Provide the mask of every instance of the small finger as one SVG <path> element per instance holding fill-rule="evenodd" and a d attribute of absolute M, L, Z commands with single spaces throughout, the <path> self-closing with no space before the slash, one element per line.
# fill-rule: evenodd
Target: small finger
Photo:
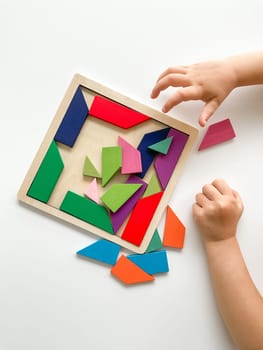
<path fill-rule="evenodd" d="M 199 122 L 200 126 L 204 127 L 206 123 L 209 119 L 215 112 L 219 105 L 218 101 L 215 99 L 213 99 L 206 103 L 201 113 L 199 118 Z"/>
<path fill-rule="evenodd" d="M 174 87 L 184 86 L 188 86 L 190 83 L 186 76 L 181 74 L 168 74 L 158 81 L 153 89 L 151 94 L 151 98 L 155 98 L 158 97 L 159 93 L 164 90 L 171 86 Z"/>
<path fill-rule="evenodd" d="M 202 191 L 205 196 L 210 200 L 214 200 L 218 198 L 222 194 L 217 190 L 216 186 L 215 188 L 212 184 L 207 184 L 203 186 Z"/>
<path fill-rule="evenodd" d="M 222 179 L 215 179 L 212 183 L 213 186 L 222 194 L 233 194 L 233 191 L 231 187 Z"/>
<path fill-rule="evenodd" d="M 194 86 L 189 86 L 187 87 L 181 88 L 177 90 L 173 96 L 171 96 L 170 100 L 169 98 L 163 107 L 163 109 L 162 109 L 164 113 L 168 112 L 171 108 L 175 106 L 184 101 L 195 100 L 201 99 L 200 98 L 200 92 L 198 87 Z"/>
<path fill-rule="evenodd" d="M 208 196 L 207 198 L 203 193 L 199 193 L 195 196 L 196 204 L 201 207 L 202 207 L 206 206 L 209 202 Z"/>
<path fill-rule="evenodd" d="M 186 74 L 187 72 L 187 67 L 185 66 L 173 66 L 175 67 L 170 67 L 167 69 L 158 77 L 157 82 L 164 77 L 170 74 L 175 74 L 173 73 L 180 74 Z"/>

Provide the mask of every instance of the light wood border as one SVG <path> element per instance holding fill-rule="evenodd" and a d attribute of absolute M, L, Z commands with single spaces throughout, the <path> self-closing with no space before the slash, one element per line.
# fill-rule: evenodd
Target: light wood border
<path fill-rule="evenodd" d="M 142 253 L 146 250 L 154 232 L 163 214 L 173 192 L 177 179 L 197 137 L 198 130 L 192 126 L 169 116 L 119 93 L 92 80 L 88 79 L 81 75 L 76 74 L 73 78 L 59 107 L 39 149 L 30 167 L 20 188 L 17 196 L 18 200 L 64 221 L 79 227 L 103 238 L 110 240 L 135 253 Z M 123 240 L 118 236 L 110 234 L 98 228 L 46 204 L 27 196 L 27 193 L 32 182 L 52 140 L 62 120 L 78 86 L 83 87 L 95 93 L 106 97 L 149 116 L 153 119 L 173 128 L 177 129 L 189 135 L 189 137 L 171 178 L 168 184 L 153 218 L 149 226 L 141 245 L 138 247 L 130 243 Z"/>

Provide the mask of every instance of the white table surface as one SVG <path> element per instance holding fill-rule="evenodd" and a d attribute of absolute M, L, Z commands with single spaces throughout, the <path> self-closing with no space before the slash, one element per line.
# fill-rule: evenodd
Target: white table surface
<path fill-rule="evenodd" d="M 78 72 L 156 109 L 160 109 L 169 91 L 154 101 L 148 97 L 158 75 L 169 66 L 219 58 L 243 52 L 262 49 L 263 22 L 262 17 L 263 4 L 261 0 L 242 1 L 232 0 L 211 1 L 141 0 L 126 1 L 54 0 L 37 1 L 27 0 L 0 0 L 1 72 L 1 150 L 0 319 L 0 350 L 69 350 L 74 349 L 109 350 L 171 350 L 232 350 L 234 346 L 218 313 L 210 281 L 202 244 L 191 215 L 191 207 L 195 195 L 203 185 L 217 177 L 224 177 L 241 195 L 245 204 L 245 210 L 239 225 L 238 239 L 249 270 L 259 290 L 263 293 L 263 250 L 262 189 L 263 167 L 262 157 L 263 141 L 263 86 L 236 89 L 218 110 L 210 123 L 230 117 L 237 135 L 234 140 L 200 152 L 196 150 L 206 129 L 201 129 L 198 140 L 186 164 L 169 203 L 186 226 L 186 242 L 182 252 L 168 251 L 170 271 L 167 275 L 157 277 L 154 283 L 130 287 L 126 287 L 111 277 L 108 268 L 77 258 L 74 252 L 94 242 L 95 237 L 19 204 L 16 199 L 16 194 L 74 73 Z M 174 108 L 169 114 L 198 127 L 197 118 L 202 106 L 202 102 L 188 102 Z M 161 220 L 159 230 L 161 234 L 165 220 Z"/>

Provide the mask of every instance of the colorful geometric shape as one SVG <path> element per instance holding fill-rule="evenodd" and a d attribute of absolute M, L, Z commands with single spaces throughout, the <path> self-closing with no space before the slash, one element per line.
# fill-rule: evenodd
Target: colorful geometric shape
<path fill-rule="evenodd" d="M 162 242 L 157 229 L 156 229 L 152 238 L 149 244 L 147 249 L 146 249 L 145 253 L 148 253 L 156 251 L 162 248 L 163 246 Z"/>
<path fill-rule="evenodd" d="M 111 268 L 111 273 L 122 282 L 129 285 L 130 284 L 134 284 L 153 281 L 154 277 L 148 274 L 126 257 L 122 254 L 121 256 L 115 265 Z"/>
<path fill-rule="evenodd" d="M 149 117 L 143 114 L 111 100 L 100 96 L 95 96 L 90 109 L 90 115 L 97 118 L 105 121 L 125 129 L 132 127 L 146 121 L 150 119 Z"/>
<path fill-rule="evenodd" d="M 202 150 L 215 145 L 229 140 L 235 137 L 236 135 L 232 125 L 230 119 L 226 119 L 221 121 L 220 121 L 213 124 L 209 126 L 198 149 L 198 151 Z"/>
<path fill-rule="evenodd" d="M 100 198 L 102 201 L 112 212 L 116 212 L 138 189 L 143 185 L 141 184 L 113 184 L 110 189 L 103 194 Z"/>
<path fill-rule="evenodd" d="M 98 171 L 95 167 L 87 155 L 85 158 L 85 161 L 83 169 L 83 175 L 93 177 L 99 178 L 101 177 Z"/>
<path fill-rule="evenodd" d="M 134 175 L 131 175 L 126 182 L 126 184 L 140 184 L 142 185 L 138 190 L 129 200 L 125 202 L 123 206 L 121 206 L 119 210 L 118 210 L 114 213 L 110 213 L 113 229 L 115 233 L 119 230 L 122 225 L 127 218 L 139 199 L 141 198 L 146 188 L 147 184 L 141 179 Z"/>
<path fill-rule="evenodd" d="M 87 198 L 81 196 L 73 192 L 69 191 L 66 194 L 60 207 L 60 211 L 61 210 L 73 216 L 93 225 L 106 231 L 112 234 L 114 233 L 111 223 L 110 218 L 106 209 L 106 208 L 98 204 Z"/>
<path fill-rule="evenodd" d="M 182 249 L 184 245 L 185 233 L 185 227 L 177 216 L 173 211 L 169 205 L 167 208 L 165 224 L 164 230 L 163 241 L 163 245 L 167 247 L 177 248 L 178 249 Z"/>
<path fill-rule="evenodd" d="M 27 195 L 40 201 L 47 203 L 49 200 L 56 185 L 64 166 L 63 162 L 55 141 L 52 141 L 44 157 L 29 189 Z"/>
<path fill-rule="evenodd" d="M 171 143 L 173 139 L 173 137 L 170 137 L 166 139 L 156 143 L 148 147 L 150 149 L 159 153 L 166 154 L 167 154 L 170 147 Z"/>
<path fill-rule="evenodd" d="M 121 173 L 124 174 L 131 174 L 141 172 L 142 170 L 141 153 L 135 148 L 125 140 L 121 137 L 119 136 L 118 140 L 118 144 L 122 147 L 122 164 Z"/>
<path fill-rule="evenodd" d="M 129 255 L 126 257 L 138 266 L 147 273 L 153 275 L 153 274 L 164 273 L 168 272 L 169 270 L 167 255 L 167 254 L 165 250 L 160 250 L 162 251 L 151 252 L 153 253 L 139 254 L 135 254 Z"/>
<path fill-rule="evenodd" d="M 141 154 L 142 166 L 142 173 L 137 175 L 143 178 L 145 174 L 151 165 L 157 153 L 153 151 L 148 148 L 149 146 L 162 140 L 166 139 L 168 133 L 170 129 L 171 128 L 164 128 L 166 129 L 162 129 L 145 134 L 137 148 L 139 150 Z"/>
<path fill-rule="evenodd" d="M 71 101 L 69 106 L 59 127 L 54 138 L 56 142 L 57 141 L 72 148 L 74 144 L 89 113 L 89 110 L 83 95 L 80 87 L 78 87 Z"/>
<path fill-rule="evenodd" d="M 160 185 L 159 181 L 155 172 L 154 172 L 149 182 L 145 192 L 144 193 L 143 197 L 146 197 L 155 193 L 161 192 L 162 190 L 161 186 Z"/>
<path fill-rule="evenodd" d="M 122 148 L 119 146 L 115 146 L 111 147 L 103 147 L 102 150 L 102 186 L 104 187 L 117 172 L 121 167 L 122 163 Z"/>
<path fill-rule="evenodd" d="M 90 184 L 89 184 L 84 193 L 84 195 L 88 198 L 89 198 L 95 202 L 95 203 L 99 204 L 99 198 L 97 182 L 97 181 L 95 177 Z"/>
<path fill-rule="evenodd" d="M 154 164 L 155 169 L 161 185 L 163 190 L 165 189 L 172 175 L 178 161 L 183 151 L 189 137 L 190 136 L 178 130 L 171 128 L 168 134 L 168 137 L 173 137 L 168 153 L 166 155 L 160 154 L 157 157 Z"/>
<path fill-rule="evenodd" d="M 135 245 L 139 246 L 143 239 L 157 207 L 162 197 L 163 192 L 159 192 L 150 196 L 140 199 L 135 206 L 127 223 L 122 234 L 121 238 Z"/>
<path fill-rule="evenodd" d="M 121 247 L 115 243 L 104 239 L 101 239 L 90 245 L 81 250 L 78 251 L 77 254 L 84 257 L 96 260 L 109 265 L 115 265 L 116 262 L 120 251 Z"/>

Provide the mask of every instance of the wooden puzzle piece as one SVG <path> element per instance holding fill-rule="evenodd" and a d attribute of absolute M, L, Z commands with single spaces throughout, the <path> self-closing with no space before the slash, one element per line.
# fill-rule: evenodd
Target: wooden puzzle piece
<path fill-rule="evenodd" d="M 129 285 L 130 284 L 134 284 L 153 281 L 154 277 L 148 274 L 130 260 L 122 254 L 121 256 L 115 265 L 111 268 L 111 273 L 122 282 Z"/>
<path fill-rule="evenodd" d="M 178 130 L 171 128 L 168 134 L 168 137 L 173 137 L 168 153 L 166 155 L 160 154 L 157 157 L 155 161 L 154 166 L 163 190 L 165 189 L 172 175 L 178 161 L 184 149 L 188 139 L 190 136 Z"/>
<path fill-rule="evenodd" d="M 151 275 L 160 273 L 164 273 L 169 272 L 169 268 L 168 263 L 167 254 L 165 250 L 161 250 L 155 252 L 143 254 L 135 254 L 129 255 L 126 257 L 138 266 L 147 273 Z"/>
<path fill-rule="evenodd" d="M 87 198 L 81 196 L 73 192 L 69 191 L 66 194 L 60 207 L 60 211 L 61 210 L 73 216 L 91 224 L 108 232 L 112 234 L 114 233 L 111 223 L 110 218 L 106 209 L 106 208 L 98 204 Z"/>
<path fill-rule="evenodd" d="M 142 173 L 137 175 L 143 178 L 151 165 L 157 153 L 153 151 L 148 148 L 149 146 L 162 140 L 166 138 L 170 128 L 164 128 L 166 129 L 162 129 L 145 134 L 137 148 L 140 152 L 141 153 L 142 167 Z"/>
<path fill-rule="evenodd" d="M 88 186 L 85 192 L 84 191 L 84 195 L 88 198 L 92 200 L 96 203 L 99 204 L 99 197 L 98 192 L 97 181 L 95 177 L 90 184 Z"/>
<path fill-rule="evenodd" d="M 129 200 L 125 202 L 123 206 L 121 206 L 119 210 L 118 210 L 114 213 L 110 213 L 112 224 L 115 234 L 118 231 L 136 204 L 139 199 L 140 198 L 141 198 L 145 190 L 147 185 L 143 180 L 139 178 L 134 175 L 131 175 L 126 182 L 126 184 L 140 184 L 142 185 Z"/>
<path fill-rule="evenodd" d="M 133 210 L 125 228 L 122 234 L 121 238 L 135 245 L 139 246 L 143 239 L 157 207 L 162 197 L 163 192 L 159 192 L 150 196 L 140 199 L 135 206 Z"/>
<path fill-rule="evenodd" d="M 163 239 L 163 245 L 167 247 L 177 248 L 178 249 L 182 249 L 184 245 L 185 233 L 185 227 L 174 212 L 173 211 L 169 205 L 167 208 L 165 225 Z"/>
<path fill-rule="evenodd" d="M 148 147 L 150 149 L 159 153 L 166 154 L 167 154 L 170 147 L 171 143 L 173 139 L 173 137 L 170 137 L 166 139 L 156 143 Z"/>
<path fill-rule="evenodd" d="M 55 138 L 54 136 L 55 141 L 59 142 L 72 148 L 74 144 L 88 115 L 89 114 L 89 110 L 83 95 L 80 87 L 78 87 L 75 94 L 72 99 L 62 121 L 56 133 Z"/>
<path fill-rule="evenodd" d="M 138 189 L 143 185 L 141 184 L 113 184 L 110 189 L 103 194 L 100 198 L 102 201 L 112 212 L 116 212 Z"/>
<path fill-rule="evenodd" d="M 104 239 L 101 239 L 92 244 L 77 252 L 78 255 L 99 261 L 106 264 L 111 265 L 115 265 L 121 248 L 117 244 Z"/>
<path fill-rule="evenodd" d="M 156 229 L 152 238 L 149 244 L 147 249 L 146 249 L 145 253 L 148 253 L 156 251 L 162 248 L 163 247 L 162 242 L 157 229 Z"/>
<path fill-rule="evenodd" d="M 129 174 L 138 173 L 142 171 L 141 153 L 135 148 L 125 140 L 121 137 L 119 136 L 118 140 L 118 144 L 122 147 L 122 164 L 121 173 L 124 174 Z"/>
<path fill-rule="evenodd" d="M 44 157 L 29 189 L 27 195 L 45 203 L 47 203 L 56 185 L 64 166 L 63 162 L 55 141 L 52 141 Z"/>
<path fill-rule="evenodd" d="M 115 146 L 111 147 L 103 147 L 102 150 L 102 186 L 104 187 L 117 172 L 121 167 L 122 163 L 122 150 L 120 146 Z"/>
<path fill-rule="evenodd" d="M 199 151 L 215 145 L 229 140 L 235 137 L 236 136 L 232 125 L 230 119 L 226 119 L 221 121 L 220 121 L 213 124 L 209 126 L 199 147 L 198 150 Z"/>
<path fill-rule="evenodd" d="M 163 191 L 160 185 L 159 181 L 155 172 L 154 172 L 150 180 L 145 192 L 144 193 L 143 197 L 146 197 L 155 193 Z"/>
<path fill-rule="evenodd" d="M 90 115 L 122 128 L 127 129 L 146 121 L 150 119 L 149 117 L 143 114 L 125 106 L 119 103 L 117 103 L 111 100 L 101 96 L 95 96 L 90 109 Z"/>
<path fill-rule="evenodd" d="M 85 158 L 85 161 L 83 169 L 83 175 L 92 177 L 101 178 L 101 177 L 98 171 L 95 167 L 87 155 Z"/>

